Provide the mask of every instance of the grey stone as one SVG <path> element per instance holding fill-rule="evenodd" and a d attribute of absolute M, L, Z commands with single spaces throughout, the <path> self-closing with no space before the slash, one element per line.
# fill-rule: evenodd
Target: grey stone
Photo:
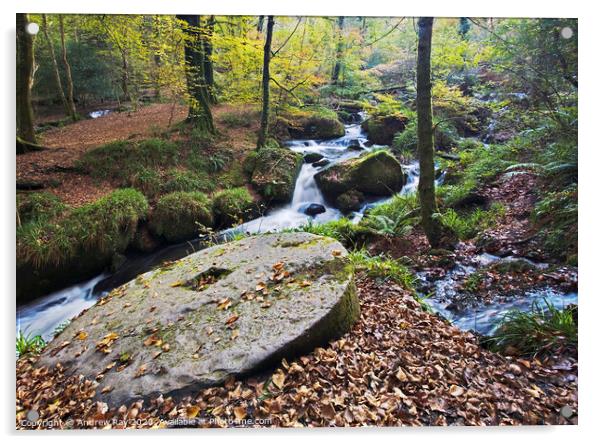
<path fill-rule="evenodd" d="M 256 236 L 206 249 L 147 273 L 116 289 L 74 320 L 50 343 L 41 356 L 39 365 L 63 365 L 67 372 L 94 379 L 102 374 L 95 398 L 115 406 L 138 399 L 148 399 L 161 393 L 166 397 L 193 394 L 201 388 L 223 383 L 228 377 L 249 374 L 279 362 L 282 358 L 296 356 L 347 332 L 359 315 L 359 306 L 345 248 L 333 239 L 305 233 L 283 233 Z"/>

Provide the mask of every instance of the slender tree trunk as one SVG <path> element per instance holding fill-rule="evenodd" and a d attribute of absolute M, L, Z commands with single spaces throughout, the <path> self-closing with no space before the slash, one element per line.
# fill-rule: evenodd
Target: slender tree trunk
<path fill-rule="evenodd" d="M 122 77 L 121 82 L 124 101 L 131 101 L 131 95 L 130 97 L 128 82 L 129 84 L 129 65 L 126 52 L 124 49 L 121 53 L 122 57 Z"/>
<path fill-rule="evenodd" d="M 437 210 L 435 195 L 434 141 L 433 134 L 431 84 L 431 46 L 433 18 L 424 18 L 419 18 L 418 25 L 417 83 L 417 99 L 416 97 L 418 147 L 420 174 L 418 189 L 420 201 L 422 225 L 431 246 L 435 247 L 439 245 L 441 238 L 441 228 L 439 222 L 433 217 Z"/>
<path fill-rule="evenodd" d="M 262 80 L 262 108 L 261 121 L 257 147 L 259 148 L 265 146 L 267 141 L 269 116 L 270 107 L 269 100 L 270 94 L 269 90 L 270 82 L 270 71 L 271 49 L 272 37 L 274 22 L 274 16 L 268 16 L 267 29 L 264 50 L 264 54 Z"/>
<path fill-rule="evenodd" d="M 259 33 L 263 32 L 264 20 L 265 16 L 262 15 L 258 17 L 257 28 L 256 28 Z"/>
<path fill-rule="evenodd" d="M 53 72 L 57 88 L 57 92 L 60 98 L 64 108 L 66 114 L 69 115 L 70 113 L 70 109 L 63 88 L 58 64 L 55 53 L 53 44 L 49 34 L 47 17 L 46 14 L 42 14 L 42 28 L 51 60 L 53 68 Z"/>
<path fill-rule="evenodd" d="M 335 62 L 334 67 L 332 73 L 331 82 L 334 84 L 339 84 L 339 80 L 341 72 L 344 47 L 343 32 L 344 23 L 345 17 L 339 16 L 337 22 L 337 44 L 336 49 Z"/>
<path fill-rule="evenodd" d="M 209 96 L 207 86 L 205 82 L 203 56 L 203 47 L 200 32 L 200 19 L 198 15 L 179 15 L 176 17 L 186 23 L 183 29 L 187 36 L 187 40 L 185 44 L 185 55 L 187 86 L 190 98 L 189 111 L 187 120 L 201 130 L 213 134 L 215 130 L 209 100 Z"/>
<path fill-rule="evenodd" d="M 213 49 L 212 39 L 215 23 L 215 17 L 212 15 L 207 19 L 206 24 L 202 32 L 203 50 L 203 68 L 205 80 L 205 83 L 207 87 L 209 100 L 211 104 L 217 104 L 217 98 L 215 92 L 214 74 L 212 57 Z"/>
<path fill-rule="evenodd" d="M 28 23 L 28 18 L 27 14 L 17 13 L 16 18 L 17 40 L 16 44 L 17 54 L 16 66 L 17 70 L 16 75 L 16 97 L 17 137 L 29 143 L 36 143 L 34 127 L 34 121 L 31 94 L 31 90 L 33 82 L 34 64 L 33 36 L 26 32 L 26 27 Z"/>
<path fill-rule="evenodd" d="M 74 89 L 72 76 L 71 72 L 71 68 L 67 58 L 67 54 L 65 41 L 64 20 L 63 16 L 59 14 L 59 24 L 61 41 L 62 53 L 62 60 L 65 72 L 66 80 L 67 93 L 68 113 L 73 121 L 77 121 L 77 114 L 74 101 Z"/>

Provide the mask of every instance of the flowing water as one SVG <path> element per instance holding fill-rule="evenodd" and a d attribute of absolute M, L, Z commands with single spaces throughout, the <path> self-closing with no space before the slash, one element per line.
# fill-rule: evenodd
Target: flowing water
<path fill-rule="evenodd" d="M 17 311 L 17 330 L 32 335 L 40 334 L 46 339 L 51 339 L 56 328 L 95 303 L 101 295 L 147 271 L 167 260 L 175 260 L 206 247 L 206 242 L 198 239 L 181 244 L 169 246 L 154 253 L 143 255 L 132 255 L 115 275 L 108 276 L 104 274 L 86 282 L 58 291 L 19 307 Z M 326 202 L 313 177 L 322 167 L 316 167 L 309 163 L 304 163 L 297 178 L 291 202 L 279 208 L 274 209 L 264 216 L 222 232 L 221 237 L 226 239 L 236 233 L 243 232 L 251 234 L 275 231 L 302 226 L 310 221 L 319 224 L 340 218 L 344 215 Z M 289 141 L 286 146 L 299 153 L 320 153 L 331 164 L 361 155 L 366 150 L 375 150 L 378 146 L 367 147 L 367 140 L 359 124 L 347 125 L 344 137 L 327 141 L 305 140 Z M 463 329 L 476 329 L 483 333 L 489 332 L 496 319 L 510 308 L 528 309 L 534 300 L 541 299 L 539 294 L 525 296 L 524 301 L 518 302 L 513 307 L 503 305 L 485 306 L 467 313 L 453 314 L 436 298 L 426 300 L 432 307 Z M 418 163 L 403 166 L 408 179 L 400 194 L 412 193 L 416 191 L 419 176 Z M 388 201 L 390 197 L 367 201 L 361 210 L 349 216 L 355 223 L 359 222 L 366 210 L 373 206 Z M 323 205 L 325 212 L 310 217 L 303 211 L 311 204 Z M 555 304 L 565 304 L 572 300 L 570 296 L 548 294 Z M 434 283 L 439 292 L 445 292 L 450 279 Z M 347 149 L 352 143 L 361 145 L 362 151 Z M 483 261 L 496 259 L 488 258 L 484 254 Z"/>
<path fill-rule="evenodd" d="M 447 319 L 460 329 L 468 331 L 472 330 L 480 334 L 489 336 L 493 334 L 500 321 L 511 311 L 529 311 L 535 306 L 546 311 L 548 305 L 561 309 L 578 304 L 578 294 L 573 292 L 563 293 L 551 287 L 547 287 L 525 291 L 521 294 L 509 297 L 503 297 L 492 303 L 457 304 L 458 291 L 457 284 L 481 268 L 496 262 L 508 262 L 519 261 L 529 263 L 532 267 L 542 270 L 547 269 L 549 265 L 544 263 L 536 263 L 525 258 L 513 257 L 501 257 L 486 253 L 474 257 L 474 265 L 456 264 L 444 277 L 434 280 L 429 279 L 424 271 L 416 274 L 423 287 L 422 293 L 429 295 L 422 300 L 429 305 L 433 311 Z"/>

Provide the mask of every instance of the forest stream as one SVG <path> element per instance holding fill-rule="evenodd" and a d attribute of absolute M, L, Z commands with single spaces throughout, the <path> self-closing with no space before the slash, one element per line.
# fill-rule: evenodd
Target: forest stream
<path fill-rule="evenodd" d="M 208 246 L 201 238 L 176 245 L 168 246 L 150 254 L 134 254 L 113 274 L 104 273 L 89 280 L 52 293 L 17 308 L 17 331 L 39 335 L 49 341 L 60 326 L 94 304 L 99 297 L 116 287 L 165 262 L 181 258 Z M 472 330 L 484 335 L 492 334 L 497 322 L 511 310 L 529 311 L 535 303 L 544 308 L 546 303 L 562 309 L 571 304 L 577 304 L 577 292 L 563 293 L 550 286 L 525 292 L 521 297 L 501 298 L 491 303 L 474 303 L 459 307 L 455 302 L 457 281 L 475 273 L 479 268 L 497 261 L 511 261 L 521 258 L 503 258 L 486 253 L 475 257 L 472 265 L 458 264 L 443 277 L 434 278 L 423 272 L 417 274 L 421 295 L 432 310 L 450 321 L 459 328 L 466 331 Z M 329 205 L 318 188 L 313 176 L 324 166 L 315 166 L 311 163 L 304 163 L 297 178 L 292 199 L 289 204 L 273 209 L 263 216 L 219 233 L 218 238 L 224 242 L 240 231 L 247 234 L 274 232 L 301 226 L 309 222 L 318 224 L 341 218 L 343 214 L 337 209 Z M 291 140 L 286 144 L 290 149 L 303 154 L 318 153 L 329 162 L 326 166 L 360 155 L 363 151 L 347 149 L 352 142 L 358 143 L 363 150 L 378 149 L 378 145 L 369 145 L 359 123 L 345 126 L 345 136 L 331 140 Z M 408 179 L 399 194 L 416 193 L 419 174 L 417 161 L 403 166 Z M 373 206 L 392 198 L 388 197 L 365 202 L 361 210 L 348 216 L 356 223 L 363 217 L 364 212 Z M 305 213 L 311 204 L 324 206 L 324 212 L 311 216 Z M 533 264 L 544 271 L 548 264 Z M 445 178 L 441 174 L 439 183 Z"/>

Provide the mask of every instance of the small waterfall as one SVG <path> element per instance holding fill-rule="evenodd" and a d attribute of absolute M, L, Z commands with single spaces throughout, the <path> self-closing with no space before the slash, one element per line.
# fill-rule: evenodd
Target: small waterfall
<path fill-rule="evenodd" d="M 300 204 L 311 203 L 315 203 L 325 205 L 325 202 L 321 192 L 318 187 L 314 179 L 317 169 L 310 164 L 306 163 L 302 167 L 296 182 L 293 197 L 291 203 L 291 207 L 298 208 Z"/>
<path fill-rule="evenodd" d="M 41 335 L 46 340 L 52 339 L 54 330 L 64 322 L 72 318 L 91 306 L 95 303 L 99 295 L 94 292 L 94 287 L 103 279 L 107 277 L 105 273 L 88 281 L 53 293 L 44 297 L 38 299 L 26 305 L 17 308 L 17 333 L 21 330 L 24 334 Z"/>

